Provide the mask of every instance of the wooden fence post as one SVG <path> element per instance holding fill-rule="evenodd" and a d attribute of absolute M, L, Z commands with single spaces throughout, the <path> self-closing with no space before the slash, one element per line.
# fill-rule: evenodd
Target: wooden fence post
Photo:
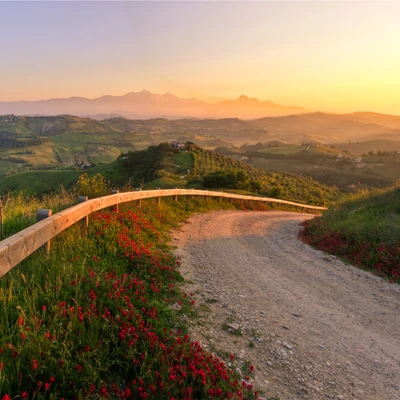
<path fill-rule="evenodd" d="M 88 196 L 79 196 L 78 199 L 78 203 L 80 203 L 84 202 L 88 200 Z M 85 218 L 85 224 L 87 228 L 89 224 L 89 215 L 86 215 Z"/>
<path fill-rule="evenodd" d="M 219 197 L 219 202 L 221 205 L 222 201 L 222 197 Z"/>
<path fill-rule="evenodd" d="M 0 240 L 3 240 L 4 236 L 4 220 L 3 211 L 2 200 L 0 200 Z"/>
<path fill-rule="evenodd" d="M 52 209 L 38 209 L 37 216 L 37 222 L 39 222 L 51 216 L 52 214 Z M 46 244 L 46 251 L 48 255 L 50 252 L 51 246 L 51 242 L 49 239 Z"/>
<path fill-rule="evenodd" d="M 156 200 L 157 206 L 160 206 L 161 202 L 161 197 L 157 197 Z M 161 188 L 154 188 L 157 190 L 161 190 Z"/>
<path fill-rule="evenodd" d="M 111 208 L 112 211 L 117 212 L 119 211 L 119 208 L 117 203 L 116 205 Z M 119 192 L 119 190 L 111 190 L 111 194 L 113 195 L 114 194 L 118 194 Z"/>
<path fill-rule="evenodd" d="M 141 207 L 141 199 L 138 199 L 137 202 L 137 206 L 140 207 Z M 142 189 L 138 187 L 138 188 L 135 189 L 135 191 L 142 191 Z"/>

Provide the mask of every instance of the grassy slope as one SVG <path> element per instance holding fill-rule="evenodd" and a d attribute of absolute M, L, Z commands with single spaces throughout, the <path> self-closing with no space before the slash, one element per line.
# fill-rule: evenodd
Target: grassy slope
<path fill-rule="evenodd" d="M 392 188 L 370 191 L 363 191 L 351 196 L 345 201 L 333 207 L 323 216 L 322 220 L 327 223 L 332 230 L 339 231 L 343 230 L 357 239 L 364 239 L 372 242 L 377 241 L 381 242 L 394 243 L 400 241 L 400 188 Z"/>
<path fill-rule="evenodd" d="M 237 375 L 213 356 L 203 350 L 186 335 L 188 316 L 194 315 L 190 296 L 183 293 L 180 287 L 181 277 L 176 270 L 178 263 L 169 251 L 168 232 L 191 213 L 219 208 L 235 207 L 227 202 L 222 205 L 214 201 L 187 201 L 183 199 L 178 202 L 164 201 L 159 209 L 152 201 L 144 201 L 141 210 L 133 205 L 121 206 L 119 214 L 107 212 L 93 216 L 88 230 L 78 223 L 52 241 L 52 253 L 46 258 L 42 252 L 37 252 L 0 280 L 0 367 L 0 393 L 15 398 L 98 398 L 102 397 L 136 399 L 144 391 L 148 399 L 184 398 L 190 392 L 192 398 L 208 398 L 209 390 L 219 388 L 224 399 L 237 390 L 236 383 Z M 253 398 L 250 391 L 246 390 L 243 398 Z M 190 368 L 192 361 L 199 362 L 194 370 Z M 201 364 L 205 374 L 196 373 Z"/>
<path fill-rule="evenodd" d="M 4 161 L 18 153 L 25 163 L 36 168 L 59 167 L 65 165 L 72 165 L 76 162 L 109 162 L 116 159 L 121 152 L 133 149 L 132 143 L 126 140 L 125 133 L 103 123 L 92 119 L 69 116 L 59 116 L 55 117 L 18 117 L 17 122 L 7 123 L 0 118 L 0 129 L 9 134 L 13 141 L 12 145 L 3 146 L 0 156 Z M 25 164 L 10 163 L 1 167 L 0 172 L 4 174 L 10 171 L 24 170 Z M 30 143 L 36 140 L 37 143 Z"/>
<path fill-rule="evenodd" d="M 380 274 L 386 275 L 399 280 L 400 278 L 400 187 L 393 187 L 389 189 L 377 189 L 370 192 L 364 191 L 350 197 L 345 201 L 336 206 L 332 206 L 322 217 L 318 217 L 305 224 L 305 229 L 302 235 L 305 241 L 333 254 L 339 255 L 353 263 L 373 270 Z"/>
<path fill-rule="evenodd" d="M 277 170 L 301 174 L 305 176 L 309 176 L 322 183 L 329 185 L 334 185 L 342 189 L 348 189 L 353 185 L 358 186 L 359 183 L 371 187 L 380 187 L 392 185 L 396 179 L 400 179 L 400 170 L 391 159 L 391 157 L 379 157 L 365 157 L 366 163 L 358 164 L 346 160 L 342 161 L 338 161 L 336 157 L 320 155 L 316 150 L 315 152 L 302 152 L 288 156 L 282 155 L 273 155 L 260 152 L 243 153 L 235 157 L 240 158 L 244 154 L 250 158 L 249 163 L 258 168 L 262 168 L 271 171 Z M 329 151 L 333 150 L 328 147 Z"/>
<path fill-rule="evenodd" d="M 54 170 L 32 171 L 24 172 L 6 177 L 0 180 L 0 192 L 14 191 L 16 192 L 21 191 L 32 194 L 50 193 L 57 190 L 62 186 L 67 189 L 71 189 L 73 185 L 81 174 L 85 173 L 91 176 L 98 174 L 102 174 L 106 180 L 110 181 L 116 186 L 124 185 L 129 179 L 129 172 L 122 165 L 121 159 L 115 161 L 94 167 L 87 170 L 80 170 L 66 169 Z"/>

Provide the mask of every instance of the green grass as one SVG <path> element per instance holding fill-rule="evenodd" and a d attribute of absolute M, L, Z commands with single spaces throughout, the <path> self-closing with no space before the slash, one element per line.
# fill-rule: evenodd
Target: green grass
<path fill-rule="evenodd" d="M 174 155 L 174 161 L 179 165 L 188 169 L 190 169 L 193 167 L 194 159 L 193 154 L 184 152 L 185 151 L 182 151 Z"/>
<path fill-rule="evenodd" d="M 62 186 L 70 190 L 81 174 L 85 173 L 91 176 L 98 174 L 103 175 L 105 179 L 113 183 L 113 186 L 121 186 L 128 182 L 130 177 L 130 173 L 127 169 L 123 167 L 123 161 L 119 159 L 112 162 L 103 164 L 86 170 L 78 170 L 70 168 L 51 170 L 45 170 L 29 171 L 11 175 L 0 179 L 0 193 L 4 193 L 9 191 L 16 192 L 22 191 L 28 194 L 37 194 L 50 193 L 58 190 Z"/>
<path fill-rule="evenodd" d="M 333 231 L 345 231 L 351 236 L 371 242 L 378 242 L 395 243 L 400 241 L 400 189 L 396 187 L 388 189 L 362 190 L 355 194 L 349 195 L 346 199 L 335 206 L 332 206 L 329 211 L 324 213 L 322 219 Z"/>
<path fill-rule="evenodd" d="M 192 391 L 194 398 L 208 398 L 208 390 L 217 386 L 225 392 L 237 390 L 231 385 L 237 377 L 234 371 L 228 371 L 229 379 L 219 378 L 219 370 L 227 368 L 185 337 L 188 327 L 188 319 L 194 314 L 190 294 L 185 294 L 181 288 L 182 278 L 176 270 L 178 262 L 169 251 L 169 232 L 194 212 L 204 212 L 215 209 L 228 209 L 236 206 L 226 202 L 181 199 L 177 201 L 164 199 L 158 208 L 153 200 L 144 200 L 141 209 L 132 204 L 121 205 L 119 214 L 106 211 L 92 216 L 88 230 L 79 222 L 52 240 L 52 251 L 48 257 L 43 251 L 36 252 L 0 280 L 0 391 L 2 395 L 8 394 L 12 398 L 24 397 L 41 399 L 50 398 L 100 398 L 105 391 L 113 398 L 117 398 L 116 390 L 131 392 L 131 398 L 138 398 L 140 392 L 147 391 L 149 400 L 183 398 L 186 387 Z M 201 358 L 201 362 L 212 369 L 203 376 L 191 373 L 189 367 L 192 357 Z M 180 304 L 180 311 L 167 306 L 175 304 Z M 180 379 L 171 378 L 173 370 Z M 246 398 L 253 398 L 251 394 L 246 392 Z"/>
<path fill-rule="evenodd" d="M 15 234 L 36 222 L 37 211 L 39 208 L 52 209 L 53 214 L 70 207 L 78 202 L 76 193 L 69 193 L 63 190 L 56 194 L 45 195 L 40 198 L 33 195 L 28 195 L 21 192 L 12 194 L 8 193 L 2 199 L 4 223 L 3 228 L 5 237 Z"/>
<path fill-rule="evenodd" d="M 332 207 L 320 217 L 304 223 L 304 230 L 299 234 L 303 241 L 331 254 L 334 254 L 357 266 L 371 271 L 379 276 L 386 277 L 393 281 L 400 282 L 400 188 L 395 186 L 389 189 L 384 189 L 369 191 L 365 190 Z"/>
<path fill-rule="evenodd" d="M 54 192 L 62 186 L 68 188 L 72 186 L 82 172 L 69 170 L 50 170 L 46 171 L 38 171 L 24 172 L 16 174 L 0 179 L 0 193 L 4 193 L 10 191 L 16 192 L 23 191 L 28 194 L 37 194 Z"/>

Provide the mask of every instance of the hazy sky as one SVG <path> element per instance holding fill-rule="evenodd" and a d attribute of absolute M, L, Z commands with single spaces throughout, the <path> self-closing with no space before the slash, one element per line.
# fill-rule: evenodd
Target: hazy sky
<path fill-rule="evenodd" d="M 316 110 L 341 111 L 370 110 L 400 114 L 400 2 L 237 2 L 0 2 L 0 101 L 13 100 L 31 100 L 75 96 L 96 97 L 105 94 L 119 94 L 146 89 L 156 93 L 170 92 L 183 97 L 214 98 L 235 98 L 242 94 L 287 105 L 297 105 Z"/>

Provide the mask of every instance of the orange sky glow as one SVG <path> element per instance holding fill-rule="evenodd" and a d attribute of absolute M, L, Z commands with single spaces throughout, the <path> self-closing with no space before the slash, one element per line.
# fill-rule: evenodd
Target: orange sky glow
<path fill-rule="evenodd" d="M 263 100 L 270 100 L 279 104 L 300 106 L 312 110 L 343 112 L 363 110 L 400 114 L 400 26 L 398 22 L 400 3 L 396 2 L 209 2 L 187 3 L 180 2 L 140 3 L 95 2 L 47 3 L 0 3 L 0 12 L 5 22 L 0 26 L 0 44 L 3 54 L 0 66 L 0 101 L 31 100 L 76 96 L 94 98 L 105 94 L 119 95 L 144 89 L 157 93 L 170 92 L 181 97 L 194 97 L 212 102 L 222 99 L 234 99 L 243 94 Z"/>

